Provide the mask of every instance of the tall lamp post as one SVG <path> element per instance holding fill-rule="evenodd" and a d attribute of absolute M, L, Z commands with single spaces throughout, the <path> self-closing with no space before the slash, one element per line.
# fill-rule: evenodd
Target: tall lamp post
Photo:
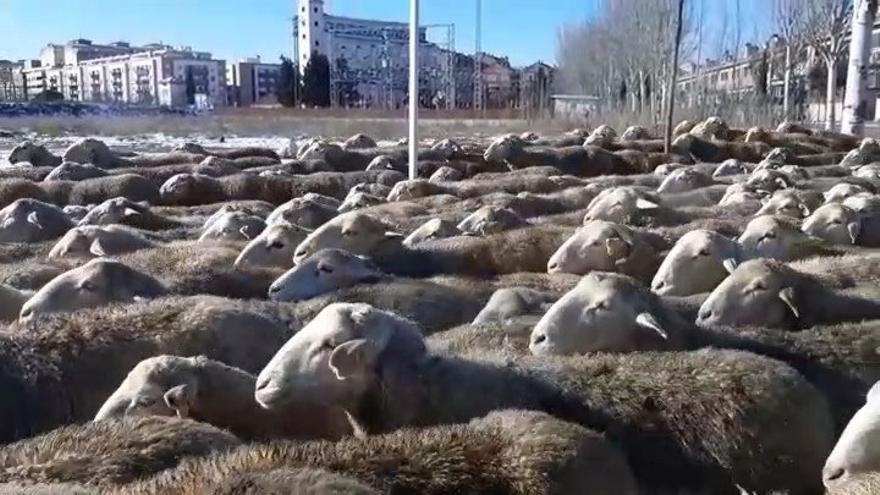
<path fill-rule="evenodd" d="M 409 51 L 409 117 L 408 121 L 409 127 L 408 141 L 409 155 L 409 176 L 411 180 L 416 178 L 416 174 L 418 154 L 418 108 L 419 82 L 418 73 L 419 63 L 418 58 L 419 36 L 419 0 L 410 0 Z"/>

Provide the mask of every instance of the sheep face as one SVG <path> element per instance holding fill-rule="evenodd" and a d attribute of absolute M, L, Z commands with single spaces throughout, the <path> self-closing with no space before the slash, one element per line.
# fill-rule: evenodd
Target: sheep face
<path fill-rule="evenodd" d="M 387 226 L 375 217 L 355 211 L 339 215 L 321 226 L 306 237 L 297 248 L 294 255 L 294 263 L 299 264 L 312 254 L 322 249 L 331 248 L 343 249 L 352 253 L 369 256 L 382 245 L 388 242 L 398 241 L 402 235 L 389 231 Z"/>
<path fill-rule="evenodd" d="M 671 172 L 663 181 L 657 189 L 658 193 L 679 193 L 689 191 L 710 185 L 713 181 L 706 175 L 691 169 L 685 168 L 681 168 Z"/>
<path fill-rule="evenodd" d="M 269 289 L 269 298 L 278 301 L 297 301 L 307 299 L 360 283 L 376 282 L 382 275 L 381 271 L 370 259 L 337 249 L 323 249 L 306 259 L 273 282 Z"/>
<path fill-rule="evenodd" d="M 650 133 L 645 127 L 639 126 L 629 126 L 624 132 L 621 136 L 620 139 L 624 141 L 637 140 L 643 140 L 652 139 Z"/>
<path fill-rule="evenodd" d="M 387 197 L 391 190 L 391 188 L 382 184 L 361 182 L 352 187 L 347 194 L 346 199 L 353 195 L 361 192 L 375 196 L 382 197 Z"/>
<path fill-rule="evenodd" d="M 456 236 L 462 234 L 453 223 L 442 219 L 436 218 L 426 222 L 417 228 L 403 241 L 403 245 L 408 246 L 412 246 L 430 240 Z"/>
<path fill-rule="evenodd" d="M 266 224 L 272 224 L 280 222 L 287 222 L 308 229 L 314 229 L 320 226 L 337 215 L 336 207 L 331 207 L 314 200 L 302 198 L 296 198 L 277 207 L 266 219 Z"/>
<path fill-rule="evenodd" d="M 766 142 L 769 140 L 770 136 L 769 132 L 764 129 L 760 127 L 753 127 L 747 130 L 744 140 L 746 143 L 757 142 Z"/>
<path fill-rule="evenodd" d="M 63 212 L 68 216 L 70 220 L 76 223 L 80 222 L 89 212 L 90 208 L 86 206 L 78 205 L 68 205 L 63 208 Z"/>
<path fill-rule="evenodd" d="M 770 198 L 768 198 L 756 215 L 781 215 L 799 219 L 809 216 L 810 210 L 808 206 L 799 198 L 797 194 L 789 190 L 776 191 Z"/>
<path fill-rule="evenodd" d="M 516 150 L 521 144 L 519 140 L 512 136 L 504 136 L 493 141 L 487 148 L 483 156 L 485 161 L 491 163 L 503 163 L 510 159 Z"/>
<path fill-rule="evenodd" d="M 632 233 L 627 227 L 610 222 L 597 220 L 588 223 L 576 232 L 558 248 L 548 261 L 548 273 L 560 273 L 585 274 L 591 271 L 616 271 L 619 264 L 623 262 L 630 256 L 634 241 Z"/>
<path fill-rule="evenodd" d="M 305 239 L 309 232 L 308 230 L 298 226 L 286 223 L 276 223 L 268 226 L 243 249 L 235 261 L 234 266 L 238 268 L 250 266 L 272 266 L 288 268 L 293 264 L 293 256 L 297 245 Z"/>
<path fill-rule="evenodd" d="M 342 148 L 346 150 L 377 148 L 377 143 L 372 138 L 364 134 L 359 133 L 352 136 L 344 141 Z"/>
<path fill-rule="evenodd" d="M 549 306 L 552 296 L 524 287 L 509 287 L 496 290 L 472 322 L 473 326 L 493 322 L 505 322 L 509 319 L 525 315 Z"/>
<path fill-rule="evenodd" d="M 429 177 L 429 182 L 433 183 L 442 182 L 452 182 L 464 179 L 464 174 L 460 170 L 447 166 L 441 166 Z"/>
<path fill-rule="evenodd" d="M 44 181 L 65 180 L 79 181 L 92 178 L 107 176 L 107 172 L 90 164 L 81 164 L 73 162 L 66 162 L 59 165 L 50 172 L 44 179 Z"/>
<path fill-rule="evenodd" d="M 667 337 L 666 333 L 649 310 L 653 295 L 642 288 L 638 282 L 626 276 L 604 272 L 594 272 L 584 277 L 577 286 L 553 304 L 536 325 L 531 333 L 529 349 L 534 355 L 566 355 L 591 352 L 628 352 L 640 350 L 661 348 Z"/>
<path fill-rule="evenodd" d="M 855 177 L 865 178 L 867 179 L 876 180 L 880 179 L 880 164 L 876 163 L 866 165 L 862 166 L 855 170 L 852 174 Z"/>
<path fill-rule="evenodd" d="M 80 221 L 78 225 L 82 226 L 93 225 L 105 225 L 118 224 L 130 219 L 146 214 L 148 211 L 148 207 L 142 204 L 136 203 L 122 197 L 118 197 L 107 200 L 91 209 Z"/>
<path fill-rule="evenodd" d="M 755 190 L 774 191 L 787 188 L 791 186 L 790 180 L 786 175 L 779 171 L 765 168 L 752 173 L 748 180 L 745 182 L 746 186 Z"/>
<path fill-rule="evenodd" d="M 724 197 L 718 202 L 719 206 L 728 206 L 742 208 L 750 208 L 756 210 L 763 206 L 762 203 L 762 195 L 756 192 L 740 190 L 730 192 L 726 192 Z"/>
<path fill-rule="evenodd" d="M 38 145 L 30 141 L 26 141 L 13 148 L 8 157 L 8 161 L 13 164 L 25 162 L 28 162 L 35 166 L 56 166 L 60 161 L 60 159 L 47 150 L 44 145 Z"/>
<path fill-rule="evenodd" d="M 800 231 L 791 223 L 786 221 L 781 217 L 776 217 L 769 215 L 763 215 L 757 217 L 748 223 L 738 241 L 748 255 L 755 257 L 769 258 L 784 261 L 789 261 L 797 258 L 799 253 L 810 247 L 822 244 L 821 240 L 810 236 Z"/>
<path fill-rule="evenodd" d="M 851 196 L 861 193 L 867 193 L 868 191 L 863 187 L 856 184 L 845 183 L 841 183 L 835 185 L 823 194 L 826 204 L 840 202 Z"/>
<path fill-rule="evenodd" d="M 166 180 L 160 188 L 160 196 L 163 201 L 167 203 L 174 203 L 183 201 L 191 197 L 196 188 L 196 181 L 201 180 L 208 179 L 208 176 L 198 176 L 195 174 L 188 174 L 184 173 L 175 175 Z"/>
<path fill-rule="evenodd" d="M 749 260 L 740 265 L 725 279 L 720 283 L 701 306 L 698 315 L 697 324 L 704 326 L 754 326 L 772 328 L 786 328 L 799 316 L 800 310 L 797 306 L 797 289 L 793 274 L 783 266 L 766 259 Z"/>
<path fill-rule="evenodd" d="M 858 214 L 853 210 L 840 204 L 832 203 L 818 208 L 813 214 L 804 221 L 802 229 L 805 233 L 832 243 L 841 244 L 855 244 L 860 231 L 860 222 Z"/>
<path fill-rule="evenodd" d="M 73 225 L 61 210 L 54 206 L 31 199 L 19 199 L 0 210 L 0 242 L 30 242 L 55 238 L 59 236 Z"/>
<path fill-rule="evenodd" d="M 337 211 L 341 213 L 378 205 L 385 202 L 384 198 L 380 198 L 363 192 L 359 192 L 348 196 L 339 207 Z"/>
<path fill-rule="evenodd" d="M 239 211 L 235 211 L 226 213 L 205 226 L 205 228 L 199 239 L 200 242 L 211 240 L 232 241 L 251 240 L 256 238 L 262 232 L 266 225 L 262 218 Z"/>
<path fill-rule="evenodd" d="M 737 243 L 715 232 L 704 230 L 696 230 L 687 233 L 679 239 L 662 262 L 651 284 L 652 290 L 657 294 L 671 296 L 687 296 L 711 291 L 722 281 L 741 259 Z"/>
<path fill-rule="evenodd" d="M 23 305 L 20 315 L 21 321 L 27 321 L 40 314 L 67 311 L 101 306 L 114 302 L 129 302 L 163 295 L 167 291 L 156 279 L 135 270 L 117 261 L 100 258 L 91 261 L 80 267 L 65 272 L 53 279 L 38 291 Z"/>
<path fill-rule="evenodd" d="M 442 158 L 447 160 L 452 158 L 455 154 L 461 151 L 460 146 L 454 141 L 447 138 L 439 141 L 432 145 L 431 150 L 439 152 Z"/>
<path fill-rule="evenodd" d="M 187 358 L 175 356 L 162 355 L 146 359 L 137 364 L 128 374 L 121 384 L 105 402 L 96 414 L 94 421 L 99 421 L 126 416 L 145 415 L 171 416 L 176 415 L 183 417 L 188 416 L 189 410 L 197 395 L 197 377 L 194 369 L 197 360 L 205 358 Z"/>
<path fill-rule="evenodd" d="M 399 182 L 394 185 L 387 197 L 387 201 L 391 202 L 409 200 L 429 196 L 435 193 L 436 189 L 435 186 L 424 179 L 413 179 Z"/>
<path fill-rule="evenodd" d="M 86 138 L 70 146 L 65 152 L 63 156 L 63 161 L 67 161 L 76 162 L 82 164 L 91 163 L 98 167 L 104 168 L 111 167 L 115 159 L 115 155 L 103 141 L 90 138 Z"/>
<path fill-rule="evenodd" d="M 750 173 L 749 169 L 742 161 L 735 159 L 728 159 L 723 162 L 717 167 L 713 173 L 714 178 L 733 176 L 742 175 L 746 175 Z"/>
<path fill-rule="evenodd" d="M 259 374 L 256 384 L 255 398 L 262 407 L 271 410 L 281 408 L 291 400 L 333 407 L 338 405 L 351 411 L 366 391 L 378 381 L 377 370 L 387 361 L 398 359 L 418 360 L 425 355 L 424 341 L 420 331 L 413 323 L 389 312 L 379 310 L 367 304 L 334 303 L 327 306 L 282 347 Z"/>
<path fill-rule="evenodd" d="M 642 197 L 636 190 L 626 187 L 620 187 L 604 191 L 594 198 L 588 206 L 584 219 L 584 223 L 595 220 L 602 220 L 617 223 L 625 223 L 631 220 L 641 212 L 658 208 L 658 204 Z"/>
<path fill-rule="evenodd" d="M 514 228 L 525 226 L 527 223 L 520 216 L 510 209 L 491 206 L 483 206 L 463 219 L 457 226 L 460 231 L 466 235 L 483 236 Z"/>
<path fill-rule="evenodd" d="M 859 193 L 844 199 L 841 203 L 842 205 L 855 211 L 860 215 L 875 215 L 880 212 L 880 196 L 869 193 Z"/>
<path fill-rule="evenodd" d="M 844 482 L 851 477 L 860 473 L 872 472 L 880 470 L 880 382 L 874 384 L 868 393 L 866 403 L 855 414 L 846 426 L 827 460 L 823 469 L 823 481 L 826 487 L 830 489 Z"/>
<path fill-rule="evenodd" d="M 381 155 L 372 159 L 365 169 L 366 171 L 383 170 L 395 170 L 395 166 L 393 160 L 389 156 L 385 155 Z"/>
<path fill-rule="evenodd" d="M 607 125 L 599 125 L 585 140 L 584 145 L 601 146 L 607 146 L 613 143 L 617 136 L 616 130 Z"/>
<path fill-rule="evenodd" d="M 58 259 L 62 258 L 75 259 L 91 259 L 96 257 L 113 256 L 152 246 L 153 244 L 131 231 L 118 226 L 84 226 L 71 229 L 57 242 L 48 255 L 48 259 Z"/>

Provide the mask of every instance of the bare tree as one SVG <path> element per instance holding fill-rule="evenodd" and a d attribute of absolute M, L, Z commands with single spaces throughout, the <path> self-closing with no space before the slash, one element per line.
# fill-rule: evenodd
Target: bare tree
<path fill-rule="evenodd" d="M 669 154 L 671 146 L 673 119 L 674 118 L 675 84 L 677 77 L 680 47 L 681 43 L 684 5 L 684 0 L 678 0 L 678 6 L 675 38 L 673 52 L 673 56 L 670 73 L 666 121 L 665 137 L 664 144 L 665 151 Z"/>
<path fill-rule="evenodd" d="M 841 121 L 841 131 L 848 134 L 861 135 L 864 129 L 863 124 L 867 117 L 867 67 L 870 61 L 871 35 L 877 8 L 877 0 L 856 0 L 853 10 L 849 59 L 843 113 Z"/>
<path fill-rule="evenodd" d="M 817 56 L 825 62 L 827 72 L 826 89 L 826 129 L 833 129 L 835 121 L 835 100 L 837 65 L 847 47 L 846 38 L 852 11 L 852 0 L 803 0 L 798 2 L 800 11 L 798 27 L 803 34 L 805 41 Z"/>

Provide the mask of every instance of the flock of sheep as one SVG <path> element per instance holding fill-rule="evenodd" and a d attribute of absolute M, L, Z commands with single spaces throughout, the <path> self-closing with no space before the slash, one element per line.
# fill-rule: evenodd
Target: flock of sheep
<path fill-rule="evenodd" d="M 418 179 L 406 180 L 406 143 L 384 146 L 361 134 L 338 144 L 316 138 L 285 148 L 206 148 L 193 142 L 171 152 L 138 154 L 112 149 L 98 139 L 82 139 L 59 156 L 38 143 L 24 142 L 11 151 L 0 180 L 0 492 L 49 494 L 450 493 L 523 494 L 880 493 L 880 383 L 880 205 L 880 142 L 782 124 L 775 130 L 736 130 L 716 117 L 677 125 L 671 153 L 644 128 L 575 130 L 561 136 L 507 135 L 488 141 L 440 141 L 419 151 Z"/>

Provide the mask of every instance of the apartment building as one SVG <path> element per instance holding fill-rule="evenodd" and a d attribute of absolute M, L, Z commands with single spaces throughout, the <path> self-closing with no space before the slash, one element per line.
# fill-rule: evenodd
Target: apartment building
<path fill-rule="evenodd" d="M 227 89 L 228 103 L 235 106 L 268 105 L 277 103 L 276 89 L 280 75 L 281 64 L 272 64 L 262 62 L 259 57 L 234 62 L 227 65 Z"/>
<path fill-rule="evenodd" d="M 27 97 L 31 98 L 44 91 L 50 90 L 60 92 L 66 101 L 107 102 L 178 107 L 192 105 L 203 107 L 223 106 L 226 102 L 226 70 L 224 61 L 213 59 L 210 53 L 195 51 L 188 47 L 178 48 L 160 44 L 151 44 L 137 47 L 121 42 L 98 46 L 87 39 L 76 39 L 63 45 L 49 44 L 41 51 L 39 60 L 26 61 L 21 70 L 25 83 Z"/>

